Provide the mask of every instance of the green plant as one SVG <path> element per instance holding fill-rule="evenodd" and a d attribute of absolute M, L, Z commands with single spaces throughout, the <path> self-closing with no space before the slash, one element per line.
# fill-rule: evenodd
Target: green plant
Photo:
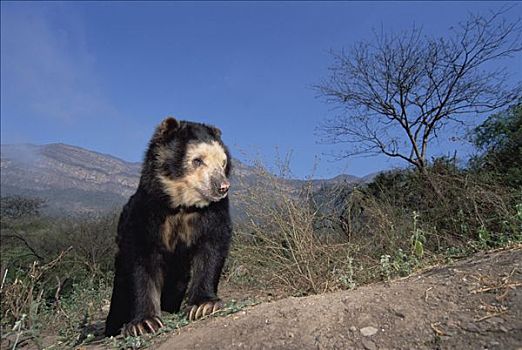
<path fill-rule="evenodd" d="M 490 234 L 486 228 L 482 226 L 482 227 L 479 228 L 478 233 L 478 244 L 485 248 L 486 247 L 488 247 L 491 243 L 491 238 Z"/>
<path fill-rule="evenodd" d="M 424 244 L 426 240 L 424 233 L 418 226 L 419 214 L 415 211 L 413 211 L 413 232 L 411 238 L 411 252 L 419 259 L 423 257 L 424 253 Z"/>
<path fill-rule="evenodd" d="M 354 265 L 354 259 L 350 257 L 348 257 L 346 261 L 346 265 L 344 269 L 339 273 L 339 277 L 338 279 L 341 284 L 344 288 L 351 289 L 352 289 L 356 287 L 355 274 L 354 268 L 353 263 Z"/>
<path fill-rule="evenodd" d="M 392 257 L 389 255 L 381 255 L 380 260 L 381 275 L 385 281 L 389 280 L 392 274 L 391 267 L 390 258 Z"/>

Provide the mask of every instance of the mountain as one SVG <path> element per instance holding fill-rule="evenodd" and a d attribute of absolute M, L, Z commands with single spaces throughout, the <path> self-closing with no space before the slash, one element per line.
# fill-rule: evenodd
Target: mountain
<path fill-rule="evenodd" d="M 119 209 L 138 186 L 141 167 L 141 163 L 128 162 L 112 156 L 65 144 L 58 143 L 45 145 L 23 144 L 5 144 L 1 146 L 1 196 L 18 195 L 29 197 L 38 197 L 46 200 L 45 212 L 54 215 L 96 213 Z M 232 179 L 233 185 L 232 195 L 242 191 L 245 187 L 261 181 L 258 169 L 235 160 Z M 315 189 L 327 185 L 347 183 L 352 184 L 360 182 L 359 178 L 348 175 L 340 175 L 330 180 L 311 180 Z M 305 181 L 274 178 L 293 192 L 297 192 L 304 185 Z"/>
<path fill-rule="evenodd" d="M 127 162 L 109 155 L 103 154 L 64 144 L 51 144 L 42 146 L 29 144 L 11 144 L 1 146 L 1 196 L 12 195 L 18 195 L 44 198 L 47 202 L 47 211 L 53 214 L 64 213 L 85 213 L 111 210 L 121 205 L 133 192 L 139 183 L 140 164 Z"/>

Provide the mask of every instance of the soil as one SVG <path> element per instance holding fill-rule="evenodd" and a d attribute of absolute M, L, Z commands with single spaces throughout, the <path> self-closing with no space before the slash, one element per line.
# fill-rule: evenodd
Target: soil
<path fill-rule="evenodd" d="M 443 266 L 436 266 L 405 278 L 363 286 L 352 290 L 306 297 L 281 299 L 277 292 L 263 293 L 251 290 L 238 290 L 225 283 L 220 293 L 226 300 L 250 298 L 256 293 L 255 299 L 263 302 L 227 316 L 211 317 L 192 323 L 176 331 L 153 337 L 150 348 L 164 350 L 177 349 L 296 349 L 300 350 L 315 349 L 483 349 L 522 350 L 522 245 L 505 249 L 479 253 L 471 257 Z M 78 348 L 93 350 L 107 349 L 103 344 L 103 321 L 94 326 L 97 341 Z"/>
<path fill-rule="evenodd" d="M 406 278 L 365 286 L 348 291 L 298 298 L 291 298 L 260 304 L 224 317 L 212 317 L 193 323 L 166 337 L 164 341 L 157 343 L 152 347 L 161 349 L 369 349 L 522 349 L 522 247 L 512 249 L 480 253 L 470 258 L 456 262 L 448 266 L 438 266 Z"/>

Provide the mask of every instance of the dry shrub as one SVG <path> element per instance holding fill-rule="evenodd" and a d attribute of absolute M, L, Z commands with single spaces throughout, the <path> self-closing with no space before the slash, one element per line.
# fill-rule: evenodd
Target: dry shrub
<path fill-rule="evenodd" d="M 416 268 L 448 257 L 465 255 L 476 250 L 499 246 L 522 240 L 522 217 L 521 192 L 487 180 L 442 160 L 434 163 L 427 176 L 412 170 L 403 170 L 380 174 L 371 184 L 355 184 L 343 183 L 323 185 L 310 181 L 300 187 L 288 180 L 273 176 L 261 166 L 256 166 L 254 175 L 239 176 L 243 191 L 235 194 L 234 203 L 243 210 L 235 225 L 235 239 L 227 271 L 229 279 L 251 283 L 263 289 L 282 289 L 293 295 L 306 295 L 350 287 L 378 279 L 409 274 Z"/>
<path fill-rule="evenodd" d="M 369 223 L 375 231 L 372 237 L 390 237 L 390 232 L 395 232 L 389 242 L 384 242 L 384 246 L 391 248 L 395 246 L 393 238 L 407 238 L 404 233 L 414 230 L 412 217 L 414 212 L 418 217 L 416 229 L 422 230 L 426 235 L 426 247 L 433 252 L 454 248 L 465 247 L 472 241 L 479 240 L 479 232 L 487 232 L 489 243 L 503 243 L 507 241 L 520 239 L 520 224 L 517 214 L 517 204 L 521 203 L 522 192 L 499 184 L 472 173 L 461 170 L 444 160 L 438 160 L 428 172 L 429 179 L 414 171 L 403 170 L 382 174 L 364 189 L 360 202 L 366 213 L 381 212 L 385 215 L 373 215 L 371 219 L 362 216 L 359 220 Z M 369 232 L 364 230 L 355 234 L 365 238 Z M 438 188 L 439 194 L 432 188 L 434 183 Z"/>
<path fill-rule="evenodd" d="M 30 340 L 34 340 L 38 347 L 38 332 L 37 328 L 41 327 L 40 319 L 42 314 L 45 310 L 50 300 L 46 300 L 49 290 L 54 290 L 54 297 L 52 303 L 56 305 L 59 301 L 61 286 L 59 277 L 55 279 L 54 271 L 58 265 L 63 264 L 63 258 L 68 252 L 68 250 L 59 254 L 56 258 L 49 262 L 42 265 L 35 261 L 31 263 L 27 271 L 16 271 L 12 280 L 7 280 L 8 269 L 2 270 L 2 281 L 0 286 L 1 306 L 2 332 L 2 345 L 9 344 L 9 347 L 16 348 L 17 344 L 22 344 Z"/>
<path fill-rule="evenodd" d="M 38 314 L 38 309 L 44 301 L 43 296 L 45 289 L 41 287 L 47 284 L 54 283 L 53 287 L 57 287 L 53 277 L 49 278 L 49 272 L 53 270 L 57 264 L 59 264 L 67 251 L 63 251 L 55 260 L 41 266 L 36 260 L 31 264 L 26 274 L 16 276 L 12 282 L 6 282 L 7 270 L 3 271 L 2 282 L 0 289 L 2 304 L 2 320 L 17 320 L 21 319 L 23 314 L 28 315 L 27 323 L 29 328 L 34 319 L 34 315 Z M 56 295 L 58 297 L 59 282 Z"/>
<path fill-rule="evenodd" d="M 343 278 L 349 263 L 349 259 L 346 238 L 320 234 L 317 229 L 318 219 L 323 215 L 314 202 L 311 183 L 298 191 L 288 181 L 276 178 L 259 165 L 255 169 L 255 182 L 243 183 L 244 192 L 236 194 L 236 200 L 244 211 L 244 216 L 236 225 L 236 236 L 231 256 L 232 266 L 228 273 L 255 276 L 254 281 L 270 288 L 281 288 L 294 295 L 315 294 L 339 288 L 343 282 L 348 283 L 349 278 Z"/>
<path fill-rule="evenodd" d="M 2 347 L 14 348 L 33 341 L 39 349 L 43 347 L 40 343 L 42 334 L 60 335 L 63 342 L 73 345 L 79 341 L 79 336 L 85 337 L 78 329 L 84 329 L 88 322 L 101 318 L 105 313 L 102 309 L 108 302 L 111 283 L 111 272 L 114 258 L 115 246 L 114 240 L 116 229 L 117 215 L 109 215 L 104 217 L 51 219 L 47 218 L 16 218 L 12 220 L 2 220 L 2 234 L 1 315 Z"/>
<path fill-rule="evenodd" d="M 350 222 L 350 228 L 346 233 L 350 238 L 350 242 L 360 247 L 361 253 L 366 252 L 366 256 L 373 257 L 377 260 L 382 254 L 388 254 L 392 251 L 407 246 L 409 238 L 413 229 L 411 213 L 400 206 L 395 205 L 389 198 L 384 198 L 378 199 L 365 193 L 364 189 L 355 188 L 343 205 L 352 209 L 344 215 L 350 215 L 347 217 L 343 217 L 343 221 Z"/>

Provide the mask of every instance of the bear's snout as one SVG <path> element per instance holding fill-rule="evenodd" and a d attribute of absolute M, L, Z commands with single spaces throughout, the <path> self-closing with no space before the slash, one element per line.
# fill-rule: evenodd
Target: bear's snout
<path fill-rule="evenodd" d="M 219 175 L 212 178 L 212 190 L 216 195 L 220 197 L 224 197 L 227 193 L 230 187 L 230 183 L 227 178 L 223 175 Z"/>
<path fill-rule="evenodd" d="M 220 187 L 218 188 L 218 192 L 222 195 L 226 194 L 228 191 L 230 187 L 230 182 L 228 180 L 224 179 L 221 183 Z"/>

